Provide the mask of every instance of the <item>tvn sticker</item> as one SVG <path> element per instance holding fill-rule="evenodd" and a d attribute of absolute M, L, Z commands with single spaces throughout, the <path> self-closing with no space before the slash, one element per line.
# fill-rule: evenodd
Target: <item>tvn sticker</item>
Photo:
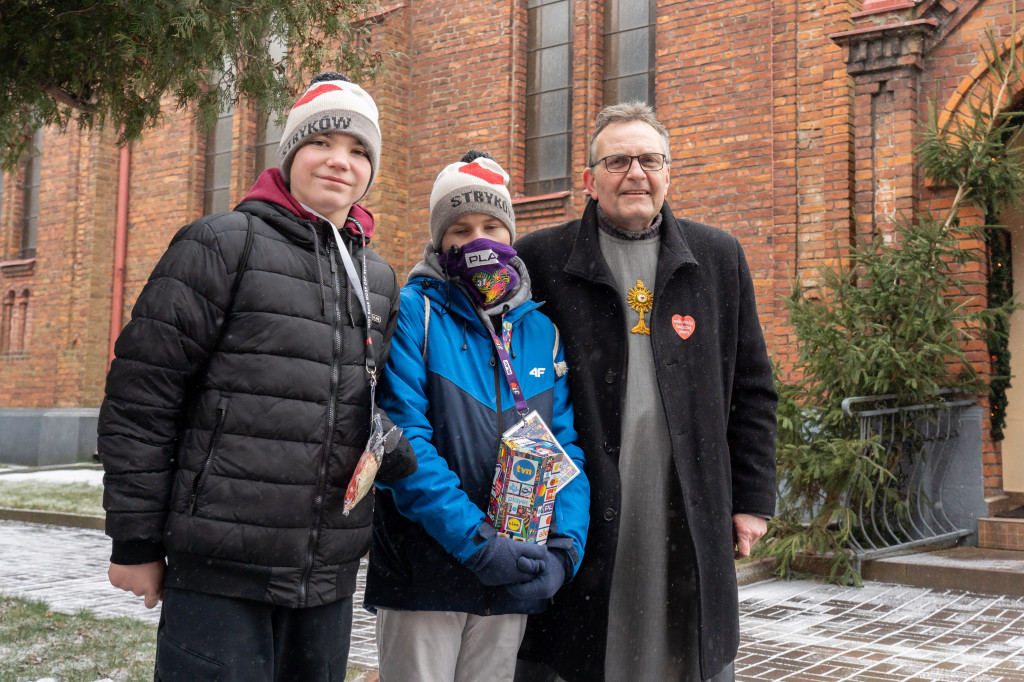
<path fill-rule="evenodd" d="M 513 477 L 518 481 L 525 484 L 533 483 L 537 474 L 537 465 L 532 461 L 525 458 L 515 458 L 513 462 L 512 469 Z"/>

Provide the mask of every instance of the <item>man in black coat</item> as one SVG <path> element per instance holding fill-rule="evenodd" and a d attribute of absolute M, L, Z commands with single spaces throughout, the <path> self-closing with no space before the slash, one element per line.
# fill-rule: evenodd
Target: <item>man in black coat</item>
<path fill-rule="evenodd" d="M 577 425 L 592 487 L 591 528 L 585 559 L 575 579 L 555 596 L 551 610 L 530 619 L 517 680 L 552 679 L 553 673 L 525 661 L 541 662 L 570 682 L 604 680 L 731 680 L 739 640 L 738 601 L 733 559 L 748 555 L 775 509 L 775 411 L 777 399 L 747 263 L 737 240 L 721 230 L 675 217 L 664 201 L 670 178 L 669 135 L 646 104 L 621 104 L 605 108 L 596 120 L 583 181 L 591 198 L 581 219 L 522 237 L 515 245 L 532 274 L 534 295 L 564 335 Z"/>

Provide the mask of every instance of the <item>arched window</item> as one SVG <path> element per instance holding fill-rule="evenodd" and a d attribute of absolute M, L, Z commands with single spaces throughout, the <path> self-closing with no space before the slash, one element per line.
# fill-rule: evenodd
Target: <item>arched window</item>
<path fill-rule="evenodd" d="M 30 317 L 30 291 L 26 288 L 18 298 L 15 304 L 16 308 L 14 316 L 14 321 L 18 324 L 12 331 L 13 340 L 16 346 L 12 351 L 24 353 L 28 351 L 28 336 L 31 328 Z"/>
<path fill-rule="evenodd" d="M 11 352 L 11 340 L 16 295 L 14 291 L 9 291 L 4 296 L 2 302 L 2 309 L 0 309 L 0 353 L 6 353 Z"/>

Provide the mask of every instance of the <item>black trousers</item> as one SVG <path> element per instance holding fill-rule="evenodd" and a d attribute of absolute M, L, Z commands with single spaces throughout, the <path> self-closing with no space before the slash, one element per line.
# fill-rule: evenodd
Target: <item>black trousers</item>
<path fill-rule="evenodd" d="M 254 601 L 169 588 L 165 590 L 161 615 L 158 628 L 154 682 L 340 682 L 345 679 L 350 642 L 353 601 L 351 597 L 328 605 L 308 608 L 286 608 Z"/>

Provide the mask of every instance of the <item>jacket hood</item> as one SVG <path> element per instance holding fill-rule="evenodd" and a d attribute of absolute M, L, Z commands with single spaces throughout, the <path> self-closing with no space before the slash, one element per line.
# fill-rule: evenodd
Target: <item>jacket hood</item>
<path fill-rule="evenodd" d="M 293 196 L 285 183 L 279 168 L 266 169 L 259 177 L 241 203 L 252 200 L 261 201 L 279 206 L 302 218 L 313 221 L 318 221 L 321 217 L 308 210 Z M 346 221 L 346 229 L 355 236 L 359 237 L 359 230 L 351 219 L 354 218 L 359 221 L 368 240 L 373 236 L 375 229 L 375 223 L 371 212 L 355 203 L 351 208 L 349 214 L 350 220 Z"/>

